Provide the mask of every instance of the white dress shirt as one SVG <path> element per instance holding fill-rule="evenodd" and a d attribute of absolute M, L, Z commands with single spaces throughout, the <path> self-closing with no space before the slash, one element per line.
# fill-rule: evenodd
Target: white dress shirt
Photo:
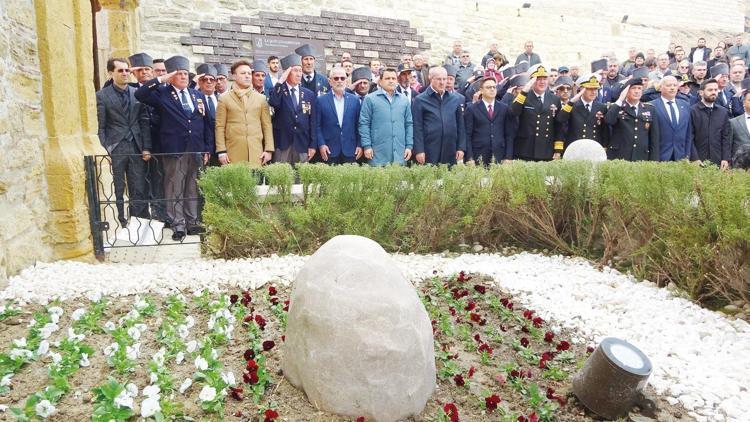
<path fill-rule="evenodd" d="M 343 94 L 340 98 L 334 92 L 333 98 L 335 109 L 338 119 L 339 127 L 343 127 L 343 119 L 345 107 L 345 98 Z"/>
<path fill-rule="evenodd" d="M 297 106 L 298 105 L 300 104 L 300 85 L 293 86 L 288 83 L 287 82 L 287 86 L 291 96 L 292 94 L 295 98 Z M 295 90 L 293 94 L 292 93 L 292 89 L 294 89 Z"/>
<path fill-rule="evenodd" d="M 676 121 L 672 123 L 676 124 L 679 120 L 679 110 L 676 99 L 670 100 L 662 96 L 661 99 L 663 102 L 669 118 L 671 121 L 671 115 L 670 106 L 668 102 L 672 101 L 672 106 L 675 112 L 675 117 Z"/>
<path fill-rule="evenodd" d="M 187 102 L 191 110 L 191 112 L 195 110 L 195 107 L 192 100 L 191 95 L 187 87 L 183 90 L 178 89 L 178 88 L 173 85 L 173 87 L 177 93 L 178 99 L 181 105 L 182 103 L 182 91 L 184 91 L 187 99 Z"/>

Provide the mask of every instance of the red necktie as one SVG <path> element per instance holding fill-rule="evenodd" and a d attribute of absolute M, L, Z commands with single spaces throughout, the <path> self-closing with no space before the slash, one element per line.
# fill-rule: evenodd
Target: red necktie
<path fill-rule="evenodd" d="M 488 115 L 490 119 L 493 117 L 493 108 L 491 104 L 489 105 L 488 106 Z"/>

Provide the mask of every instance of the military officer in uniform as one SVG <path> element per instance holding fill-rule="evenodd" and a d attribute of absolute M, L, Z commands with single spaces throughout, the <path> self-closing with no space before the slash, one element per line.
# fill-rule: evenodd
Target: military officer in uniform
<path fill-rule="evenodd" d="M 214 140 L 205 97 L 202 93 L 189 87 L 189 60 L 181 56 L 174 56 L 164 61 L 168 74 L 151 80 L 135 91 L 135 97 L 140 101 L 155 108 L 160 120 L 160 129 L 159 136 L 162 152 L 170 154 L 163 157 L 165 196 L 167 200 L 167 214 L 173 229 L 172 240 L 182 241 L 187 234 L 198 234 L 204 231 L 199 222 L 197 177 L 199 168 L 207 163 Z"/>
<path fill-rule="evenodd" d="M 303 75 L 301 85 L 305 88 L 311 91 L 317 96 L 325 94 L 330 90 L 330 86 L 326 76 L 315 71 L 315 67 L 316 59 L 314 49 L 308 44 L 304 44 L 293 51 L 301 57 L 302 69 Z"/>
<path fill-rule="evenodd" d="M 611 104 L 605 116 L 605 123 L 611 127 L 611 136 L 607 155 L 611 159 L 622 159 L 630 161 L 650 160 L 658 161 L 660 156 L 659 137 L 659 130 L 655 107 L 650 104 L 639 102 L 644 88 L 642 78 L 631 78 L 625 85 L 616 102 Z"/>
<path fill-rule="evenodd" d="M 606 147 L 609 139 L 609 127 L 603 122 L 607 111 L 607 106 L 597 100 L 599 90 L 601 86 L 596 75 L 592 74 L 579 84 L 580 88 L 579 92 L 566 104 L 562 108 L 562 118 L 567 120 L 567 128 L 564 135 L 565 147 L 570 143 L 580 139 L 591 139 Z"/>
<path fill-rule="evenodd" d="M 301 85 L 301 81 L 303 73 L 301 57 L 293 52 L 280 60 L 284 72 L 270 94 L 268 101 L 269 105 L 274 108 L 273 123 L 273 133 L 275 148 L 274 161 L 292 164 L 309 161 L 315 155 L 317 146 L 314 135 L 315 107 L 315 93 Z"/>
<path fill-rule="evenodd" d="M 559 98 L 548 90 L 548 73 L 545 65 L 539 64 L 529 68 L 529 81 L 515 98 L 511 106 L 511 112 L 518 117 L 519 121 L 514 146 L 515 158 L 532 161 L 547 161 L 560 158 L 564 147 L 563 134 L 561 128 L 562 117 L 560 113 L 561 109 L 561 103 Z"/>

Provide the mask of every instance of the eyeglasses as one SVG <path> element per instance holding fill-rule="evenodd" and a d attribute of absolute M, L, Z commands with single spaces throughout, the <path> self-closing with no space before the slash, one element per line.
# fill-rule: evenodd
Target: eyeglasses
<path fill-rule="evenodd" d="M 346 77 L 338 76 L 334 77 L 332 77 L 332 80 L 337 81 L 345 81 L 346 79 Z"/>
<path fill-rule="evenodd" d="M 201 81 L 208 83 L 215 83 L 216 81 L 217 80 L 213 78 L 209 78 L 203 77 L 205 78 L 201 78 Z"/>
<path fill-rule="evenodd" d="M 131 72 L 130 69 L 117 69 L 116 71 L 119 73 L 129 73 Z"/>
<path fill-rule="evenodd" d="M 570 91 L 571 88 L 567 87 L 559 87 L 555 90 L 560 91 Z"/>
<path fill-rule="evenodd" d="M 361 80 L 363 81 L 359 81 L 358 84 L 363 85 L 367 84 L 368 85 L 369 85 L 369 81 L 365 80 Z"/>

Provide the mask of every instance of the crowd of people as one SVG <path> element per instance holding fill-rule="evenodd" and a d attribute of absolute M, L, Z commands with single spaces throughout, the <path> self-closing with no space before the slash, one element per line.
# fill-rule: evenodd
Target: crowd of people
<path fill-rule="evenodd" d="M 228 68 L 222 64 L 196 64 L 193 73 L 188 59 L 180 55 L 156 60 L 145 53 L 107 60 L 108 82 L 96 93 L 100 141 L 110 155 L 120 223 L 127 225 L 123 196 L 127 185 L 131 216 L 160 219 L 172 227 L 174 241 L 203 231 L 199 221 L 197 178 L 201 166 L 244 162 L 254 168 L 273 162 L 365 163 L 375 166 L 391 164 L 503 164 L 515 160 L 545 161 L 559 159 L 571 142 L 584 138 L 600 142 L 610 159 L 668 161 L 687 160 L 713 163 L 722 168 L 747 167 L 750 154 L 750 79 L 746 79 L 750 57 L 750 49 L 738 35 L 731 45 L 727 39 L 711 50 L 702 37 L 690 50 L 674 44 L 658 56 L 651 48 L 644 54 L 632 47 L 623 62 L 607 52 L 587 65 L 546 65 L 529 40 L 512 63 L 493 43 L 477 65 L 459 40 L 454 42 L 450 53 L 437 65 L 425 54 L 403 54 L 399 64 L 384 66 L 378 59 L 356 68 L 346 51 L 324 76 L 316 65 L 317 52 L 306 43 L 283 57 L 270 56 L 267 60 L 237 60 Z M 167 205 L 147 200 L 164 197 Z"/>

